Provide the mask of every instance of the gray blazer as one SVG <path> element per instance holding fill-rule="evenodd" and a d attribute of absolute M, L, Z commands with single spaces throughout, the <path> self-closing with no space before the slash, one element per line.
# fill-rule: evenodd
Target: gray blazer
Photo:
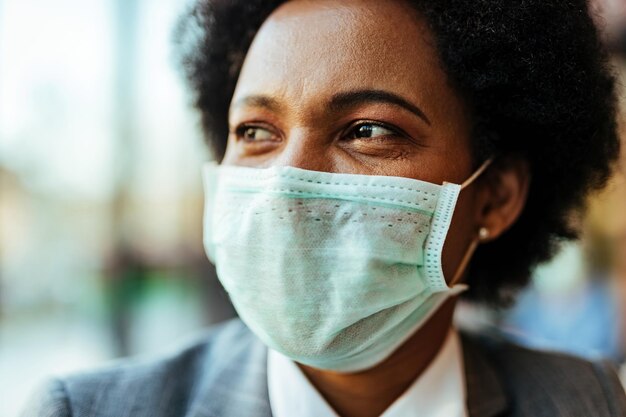
<path fill-rule="evenodd" d="M 51 381 L 34 397 L 23 415 L 27 417 L 165 417 L 271 417 L 266 376 L 267 349 L 238 319 L 218 327 L 189 346 L 165 356 L 149 360 L 123 361 L 100 370 Z M 562 354 L 542 353 L 515 346 L 502 341 L 488 340 L 462 335 L 468 399 L 467 406 L 471 417 L 521 416 L 528 417 L 593 417 L 626 416 L 626 398 L 619 382 L 610 366 L 604 362 L 589 362 Z"/>

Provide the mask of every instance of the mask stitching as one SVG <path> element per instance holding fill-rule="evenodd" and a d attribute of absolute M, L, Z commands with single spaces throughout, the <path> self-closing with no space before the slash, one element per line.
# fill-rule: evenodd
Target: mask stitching
<path fill-rule="evenodd" d="M 275 188 L 264 188 L 263 191 L 286 193 L 291 193 L 301 195 L 305 194 L 310 196 L 351 201 L 351 200 L 346 199 L 344 195 L 327 193 L 319 193 L 289 189 Z M 370 196 L 360 196 L 360 198 L 368 200 L 376 200 L 385 202 L 406 204 L 415 207 L 419 210 L 423 211 L 430 215 L 435 213 L 419 207 L 423 207 L 423 203 L 410 202 L 410 201 Z M 254 193 L 258 191 L 255 189 L 230 189 L 234 192 L 247 193 Z M 424 199 L 425 201 L 429 201 L 429 199 Z"/>
<path fill-rule="evenodd" d="M 257 176 L 249 176 L 237 174 L 236 179 L 252 179 L 260 182 L 271 179 L 285 179 L 314 184 L 340 186 L 348 186 L 352 187 L 356 186 L 378 188 L 387 188 L 413 192 L 423 194 L 437 198 L 437 194 L 417 189 L 406 187 L 382 184 L 352 183 L 329 182 L 309 180 L 304 178 L 280 175 L 270 176 L 264 178 L 260 178 Z M 389 178 L 401 178 L 406 180 L 410 180 L 410 178 L 389 176 Z M 423 182 L 435 187 L 440 187 L 439 185 L 425 182 Z M 233 181 L 233 177 L 229 180 Z"/>

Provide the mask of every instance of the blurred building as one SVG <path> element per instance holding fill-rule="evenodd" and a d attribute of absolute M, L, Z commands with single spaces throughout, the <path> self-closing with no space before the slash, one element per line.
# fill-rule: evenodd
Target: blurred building
<path fill-rule="evenodd" d="M 172 37 L 173 27 L 185 4 L 174 0 L 60 0 L 50 4 L 35 0 L 0 0 L 0 393 L 0 415 L 14 415 L 36 383 L 47 375 L 93 366 L 113 357 L 157 350 L 179 337 L 234 314 L 205 257 L 201 240 L 203 199 L 200 166 L 210 157 L 202 141 L 197 119 L 175 64 Z"/>

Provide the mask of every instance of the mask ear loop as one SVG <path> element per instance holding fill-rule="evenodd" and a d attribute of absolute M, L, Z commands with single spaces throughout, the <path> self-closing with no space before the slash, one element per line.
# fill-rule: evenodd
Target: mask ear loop
<path fill-rule="evenodd" d="M 466 180 L 461 184 L 461 190 L 465 189 L 466 188 L 473 183 L 476 179 L 482 175 L 489 166 L 493 163 L 494 159 L 494 157 L 493 156 L 488 159 L 484 161 L 478 169 Z"/>
<path fill-rule="evenodd" d="M 449 285 L 451 288 L 459 282 L 471 259 L 475 251 L 479 245 L 488 239 L 489 235 L 489 230 L 485 227 L 481 227 L 476 237 L 472 241 L 469 246 L 463 258 L 460 263 L 452 280 Z"/>
<path fill-rule="evenodd" d="M 453 287 L 459 282 L 479 244 L 485 241 L 489 238 L 489 230 L 485 227 L 481 227 L 466 251 L 456 271 L 452 280 L 449 285 L 449 287 Z M 465 189 L 484 173 L 487 168 L 493 163 L 494 158 L 492 157 L 484 162 L 461 186 L 461 190 Z"/>

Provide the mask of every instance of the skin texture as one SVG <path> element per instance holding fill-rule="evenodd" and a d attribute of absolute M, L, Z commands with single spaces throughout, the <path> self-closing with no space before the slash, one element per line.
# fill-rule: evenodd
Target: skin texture
<path fill-rule="evenodd" d="M 439 62 L 432 35 L 421 18 L 403 1 L 349 0 L 306 1 L 296 0 L 285 4 L 275 11 L 260 29 L 246 57 L 231 104 L 229 119 L 230 133 L 223 164 L 258 167 L 289 166 L 318 171 L 406 177 L 441 184 L 446 181 L 461 184 L 478 168 L 472 153 L 470 112 L 461 98 L 450 86 Z M 449 300 L 434 317 L 387 360 L 371 369 L 355 374 L 340 374 L 301 366 L 306 375 L 335 410 L 342 416 L 378 416 L 422 373 L 438 352 L 448 332 L 456 300 Z M 508 158 L 498 161 L 474 183 L 462 191 L 444 249 L 443 260 L 444 273 L 448 280 L 455 275 L 464 256 L 477 238 L 479 228 L 487 227 L 490 239 L 495 239 L 515 222 L 523 207 L 529 182 L 527 167 L 523 160 Z"/>

